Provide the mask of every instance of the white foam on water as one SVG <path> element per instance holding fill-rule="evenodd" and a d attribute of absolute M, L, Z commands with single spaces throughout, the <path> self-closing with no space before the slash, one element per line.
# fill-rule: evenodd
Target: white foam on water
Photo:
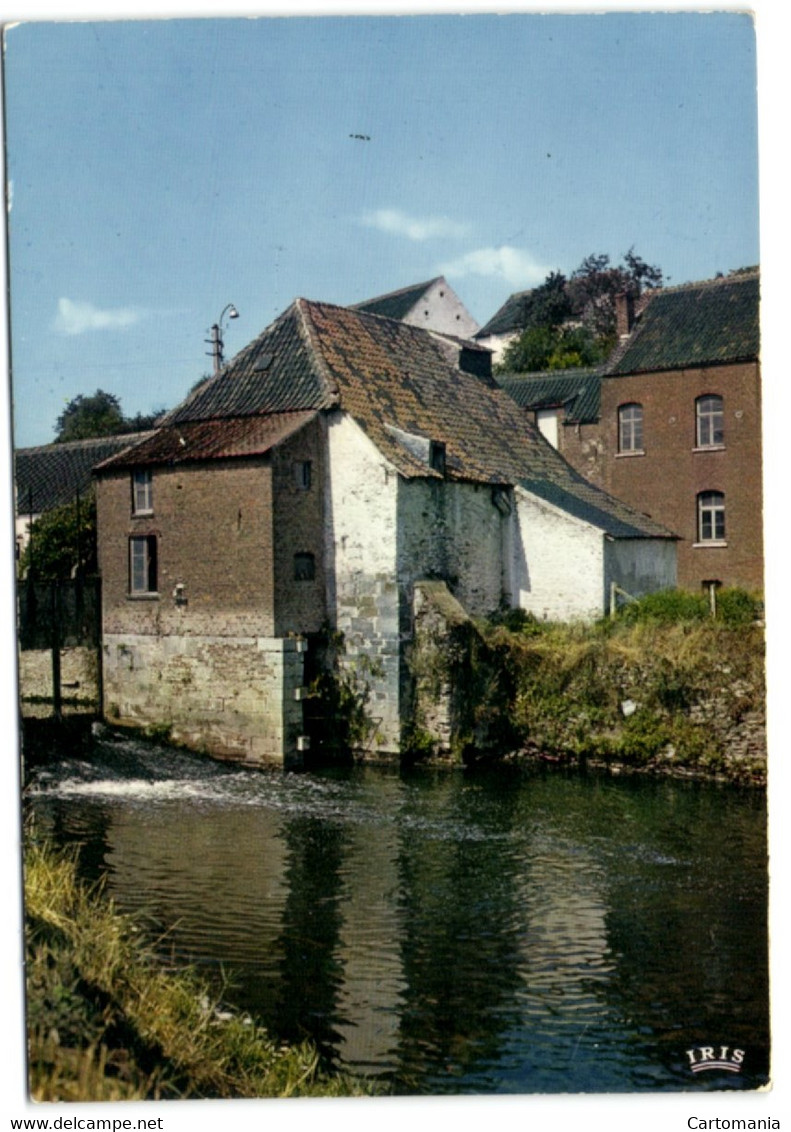
<path fill-rule="evenodd" d="M 140 779 L 101 779 L 90 781 L 66 778 L 44 792 L 56 796 L 99 797 L 110 797 L 122 799 L 155 801 L 159 800 L 212 799 L 217 798 L 217 792 L 209 783 L 186 780 L 168 780 L 152 781 Z"/>

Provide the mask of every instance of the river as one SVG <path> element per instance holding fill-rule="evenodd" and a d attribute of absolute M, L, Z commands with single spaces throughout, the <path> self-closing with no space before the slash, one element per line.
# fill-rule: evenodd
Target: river
<path fill-rule="evenodd" d="M 106 875 L 108 892 L 123 910 L 136 912 L 163 954 L 200 965 L 229 1003 L 258 1017 L 282 1038 L 312 1037 L 330 1064 L 380 1079 L 399 1094 L 510 1093 L 756 1088 L 769 1078 L 765 795 L 707 784 L 560 772 L 411 770 L 366 767 L 298 774 L 240 769 L 160 746 L 108 734 L 95 740 L 89 753 L 37 769 L 28 788 L 29 806 L 57 845 L 78 844 L 80 869 L 88 879 Z M 693 1072 L 687 1049 L 744 1050 L 737 1070 Z"/>

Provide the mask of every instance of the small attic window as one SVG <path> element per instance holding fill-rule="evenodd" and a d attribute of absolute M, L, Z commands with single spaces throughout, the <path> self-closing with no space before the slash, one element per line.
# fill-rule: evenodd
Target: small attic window
<path fill-rule="evenodd" d="M 444 443 L 436 441 L 431 441 L 429 448 L 429 464 L 432 469 L 444 476 L 446 472 L 446 447 Z"/>
<path fill-rule="evenodd" d="M 264 372 L 270 367 L 274 359 L 274 354 L 270 353 L 262 353 L 256 360 L 254 367 L 254 372 Z"/>

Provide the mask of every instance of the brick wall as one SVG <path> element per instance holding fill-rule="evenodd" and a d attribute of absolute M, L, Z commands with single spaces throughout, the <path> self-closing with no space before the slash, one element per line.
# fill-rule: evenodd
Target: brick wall
<path fill-rule="evenodd" d="M 273 761 L 294 765 L 300 761 L 297 741 L 302 732 L 302 706 L 297 689 L 303 685 L 302 643 L 275 634 L 275 582 L 277 555 L 290 555 L 289 535 L 278 542 L 273 531 L 273 468 L 269 457 L 153 469 L 153 506 L 151 515 L 132 516 L 129 472 L 102 477 L 97 486 L 100 572 L 103 580 L 103 643 L 104 713 L 110 721 L 167 731 L 173 740 L 210 753 L 254 763 Z M 129 596 L 128 539 L 133 533 L 158 535 L 158 594 L 141 597 Z M 277 475 L 282 482 L 293 457 L 312 455 L 309 439 L 302 448 L 295 438 L 292 451 L 277 457 Z M 291 512 L 307 522 L 304 509 L 315 504 L 292 500 Z M 309 606 L 313 621 L 320 619 L 320 603 Z M 317 560 L 322 561 L 320 535 L 316 535 Z M 319 477 L 311 498 L 322 497 Z M 184 587 L 176 601 L 176 586 Z"/>
<path fill-rule="evenodd" d="M 678 582 L 684 588 L 698 589 L 703 580 L 720 580 L 723 584 L 761 590 L 763 582 L 761 435 L 761 412 L 758 369 L 755 363 L 603 379 L 601 397 L 600 436 L 604 448 L 602 485 L 607 491 L 656 519 L 682 537 L 678 547 Z M 725 493 L 726 546 L 709 548 L 697 546 L 696 494 L 711 490 Z M 708 394 L 722 395 L 724 406 L 724 446 L 719 450 L 696 450 L 695 398 Z M 643 405 L 643 455 L 618 455 L 617 406 L 634 401 Z M 575 459 L 574 464 L 585 473 L 585 467 Z"/>
<path fill-rule="evenodd" d="M 129 472 L 100 477 L 97 487 L 97 513 L 99 566 L 103 587 L 104 631 L 173 634 L 215 633 L 274 636 L 274 575 L 272 519 L 272 473 L 268 458 L 246 461 L 215 461 L 201 465 L 153 469 L 153 514 L 139 517 L 132 516 Z M 151 533 L 158 535 L 159 598 L 129 598 L 129 535 Z M 183 585 L 186 604 L 177 605 L 172 594 L 177 584 Z"/>
<path fill-rule="evenodd" d="M 316 419 L 272 452 L 275 624 L 275 634 L 281 637 L 290 633 L 316 633 L 327 619 L 324 538 L 324 509 L 325 447 L 323 441 L 323 423 Z M 314 571 L 313 578 L 297 577 L 296 555 L 311 554 Z"/>

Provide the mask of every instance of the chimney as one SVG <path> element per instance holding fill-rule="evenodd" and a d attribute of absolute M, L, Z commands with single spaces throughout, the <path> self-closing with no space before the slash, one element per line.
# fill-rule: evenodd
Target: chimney
<path fill-rule="evenodd" d="M 621 293 L 615 296 L 616 322 L 616 329 L 619 340 L 622 341 L 629 337 L 634 322 L 635 304 L 633 295 L 626 293 Z"/>

